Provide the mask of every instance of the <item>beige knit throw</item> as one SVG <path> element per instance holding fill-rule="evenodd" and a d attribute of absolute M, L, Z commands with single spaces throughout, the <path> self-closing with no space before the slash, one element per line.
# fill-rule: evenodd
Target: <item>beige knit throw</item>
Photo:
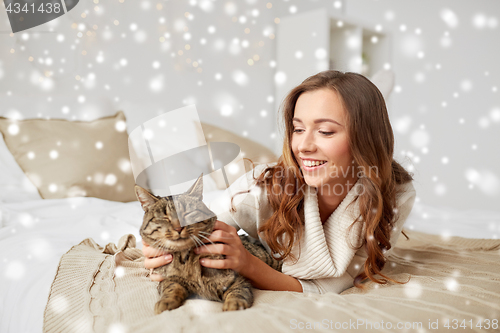
<path fill-rule="evenodd" d="M 62 257 L 50 293 L 44 316 L 44 332 L 118 332 L 122 333 L 159 332 L 279 332 L 302 331 L 380 332 L 405 331 L 395 326 L 411 327 L 405 332 L 451 332 L 444 325 L 465 325 L 461 332 L 498 332 L 500 313 L 500 240 L 468 239 L 457 237 L 446 238 L 405 230 L 411 239 L 400 237 L 383 272 L 398 281 L 406 281 L 411 274 L 411 281 L 404 285 L 390 283 L 382 285 L 367 281 L 365 292 L 353 287 L 340 294 L 327 293 L 323 295 L 255 290 L 255 303 L 252 308 L 243 311 L 223 312 L 221 303 L 191 298 L 178 309 L 154 315 L 154 305 L 158 298 L 156 283 L 151 281 L 143 264 L 142 252 L 137 249 L 134 236 L 125 234 L 117 244 L 109 244 L 103 248 L 89 238 L 72 248 Z"/>

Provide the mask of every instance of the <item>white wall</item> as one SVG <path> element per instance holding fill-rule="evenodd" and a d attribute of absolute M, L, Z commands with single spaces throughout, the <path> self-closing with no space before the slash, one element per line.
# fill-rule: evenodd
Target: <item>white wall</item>
<path fill-rule="evenodd" d="M 396 73 L 397 92 L 393 93 L 388 103 L 396 136 L 398 160 L 402 151 L 412 159 L 419 199 L 425 203 L 464 209 L 470 208 L 500 210 L 500 159 L 497 144 L 500 140 L 500 66 L 498 62 L 500 58 L 500 1 L 472 1 L 462 0 L 448 1 L 346 0 L 341 8 L 334 8 L 335 1 L 265 1 L 261 0 L 221 1 L 100 1 L 97 5 L 87 0 L 80 2 L 74 10 L 55 21 L 11 37 L 5 11 L 0 9 L 0 75 L 0 114 L 5 115 L 16 110 L 26 117 L 42 116 L 90 119 L 124 108 L 132 129 L 157 114 L 195 103 L 202 120 L 232 130 L 273 148 L 276 144 L 276 119 L 274 103 L 274 63 L 276 18 L 294 15 L 290 10 L 294 5 L 297 13 L 322 7 L 327 7 L 331 15 L 352 17 L 374 25 L 378 24 L 393 36 L 393 68 Z M 453 14 L 448 24 L 440 17 L 443 9 L 450 9 L 456 16 L 458 24 L 453 28 Z M 485 17 L 485 27 L 477 28 L 473 22 L 478 13 Z M 215 27 L 215 33 L 208 32 L 209 26 Z M 252 66 L 247 63 L 257 55 Z M 223 78 L 216 80 L 217 72 Z"/>
<path fill-rule="evenodd" d="M 89 0 L 80 2 L 74 10 L 56 20 L 12 37 L 7 33 L 0 34 L 2 49 L 0 57 L 0 97 L 14 97 L 2 100 L 2 114 L 23 101 L 11 101 L 27 94 L 33 96 L 31 103 L 47 103 L 47 98 L 52 97 L 51 105 L 43 108 L 42 116 L 83 118 L 86 112 L 88 119 L 110 111 L 86 109 L 85 104 L 101 104 L 103 96 L 111 100 L 115 109 L 124 108 L 134 127 L 160 113 L 170 111 L 189 104 L 196 104 L 201 120 L 230 129 L 267 145 L 274 126 L 272 102 L 267 99 L 273 95 L 272 69 L 269 65 L 274 53 L 274 41 L 263 35 L 263 29 L 274 28 L 272 11 L 267 9 L 262 2 L 248 1 L 255 4 L 238 3 L 233 11 L 222 1 L 129 1 L 100 1 L 97 6 Z M 77 100 L 80 95 L 87 100 L 72 109 L 67 116 L 61 112 L 62 106 Z M 10 31 L 4 8 L 0 12 L 0 31 Z M 38 114 L 31 108 L 26 108 L 21 111 L 27 117 Z M 233 22 L 232 18 L 246 17 L 247 23 Z M 260 58 L 251 66 L 246 62 L 256 55 Z M 251 15 L 252 9 L 258 9 L 258 16 Z M 43 77 L 46 71 L 53 72 L 49 78 Z M 221 115 L 222 107 L 225 112 L 230 111 L 230 116 Z M 211 25 L 216 29 L 213 34 L 207 30 Z M 267 117 L 259 116 L 262 110 L 266 111 Z M 187 12 L 192 14 L 192 20 L 185 16 Z M 220 81 L 215 78 L 217 73 L 221 74 Z M 250 33 L 245 33 L 244 28 L 250 28 Z M 194 61 L 200 64 L 196 67 L 192 66 Z M 58 43 L 59 36 L 65 40 Z M 160 11 L 156 4 L 162 4 Z M 86 18 L 80 17 L 86 11 Z M 44 79 L 44 83 L 39 82 L 40 77 Z M 32 55 L 34 62 L 28 60 Z M 159 67 L 152 67 L 155 62 Z"/>
<path fill-rule="evenodd" d="M 500 211 L 500 150 L 497 145 L 500 140 L 500 31 L 500 1 L 433 1 L 427 0 L 418 2 L 400 1 L 348 1 L 347 10 L 349 14 L 359 13 L 359 17 L 380 25 L 394 33 L 394 69 L 397 75 L 396 82 L 401 91 L 393 95 L 390 107 L 390 112 L 396 135 L 398 153 L 404 150 L 414 161 L 417 190 L 422 202 L 459 208 L 483 208 Z M 482 16 L 486 21 L 486 25 L 479 29 L 473 22 Z M 394 13 L 392 21 L 385 18 L 389 11 Z M 448 25 L 441 16 L 450 18 Z M 451 10 L 455 15 L 446 14 L 446 10 Z M 424 57 L 414 56 L 421 51 Z M 404 23 L 406 31 L 399 29 Z M 420 35 L 414 32 L 420 28 Z"/>

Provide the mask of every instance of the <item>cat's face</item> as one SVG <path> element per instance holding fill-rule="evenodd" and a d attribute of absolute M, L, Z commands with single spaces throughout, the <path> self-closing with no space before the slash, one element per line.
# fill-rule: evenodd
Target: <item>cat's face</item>
<path fill-rule="evenodd" d="M 140 231 L 141 236 L 146 243 L 155 248 L 173 251 L 179 251 L 202 245 L 203 241 L 211 234 L 217 217 L 202 201 L 202 179 L 201 176 L 186 193 L 164 197 L 157 197 L 146 190 L 138 186 L 135 187 L 137 196 L 145 212 L 143 222 Z"/>

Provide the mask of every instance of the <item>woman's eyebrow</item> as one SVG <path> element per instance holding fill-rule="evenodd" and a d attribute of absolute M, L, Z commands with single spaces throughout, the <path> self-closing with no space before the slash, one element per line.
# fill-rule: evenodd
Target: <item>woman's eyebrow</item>
<path fill-rule="evenodd" d="M 314 119 L 314 123 L 330 122 L 337 124 L 343 127 L 343 125 L 332 119 L 326 118 L 320 118 L 315 120 Z M 292 120 L 298 122 L 303 123 L 299 118 L 294 117 Z"/>

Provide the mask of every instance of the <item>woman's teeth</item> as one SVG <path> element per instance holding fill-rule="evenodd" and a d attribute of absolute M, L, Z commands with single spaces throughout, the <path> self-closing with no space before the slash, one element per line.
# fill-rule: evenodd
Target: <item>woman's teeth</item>
<path fill-rule="evenodd" d="M 320 165 L 326 163 L 326 161 L 315 161 L 307 160 L 303 160 L 304 165 L 308 167 L 312 167 Z"/>

